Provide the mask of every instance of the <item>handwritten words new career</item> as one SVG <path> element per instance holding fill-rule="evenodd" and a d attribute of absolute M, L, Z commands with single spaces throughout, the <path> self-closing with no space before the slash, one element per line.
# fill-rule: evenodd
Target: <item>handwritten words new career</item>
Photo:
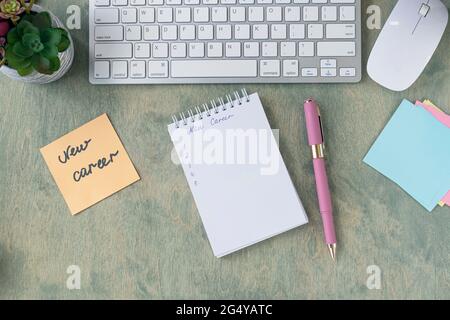
<path fill-rule="evenodd" d="M 118 156 L 119 150 L 115 151 L 117 152 L 110 153 L 108 158 L 104 157 L 100 158 L 95 162 L 91 163 L 87 166 L 75 171 L 72 176 L 75 182 L 79 182 L 83 178 L 93 174 L 95 168 L 96 169 L 101 170 L 108 166 L 114 162 L 114 158 Z M 78 146 L 67 146 L 66 150 L 63 151 L 63 156 L 59 155 L 58 159 L 60 163 L 65 164 L 72 158 L 88 149 L 89 145 L 92 141 L 92 139 L 88 139 Z"/>

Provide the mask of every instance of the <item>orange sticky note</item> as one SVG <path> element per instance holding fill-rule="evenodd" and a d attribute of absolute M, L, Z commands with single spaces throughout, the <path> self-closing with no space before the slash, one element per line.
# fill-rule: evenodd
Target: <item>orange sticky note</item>
<path fill-rule="evenodd" d="M 104 114 L 89 122 L 40 149 L 46 163 L 72 214 L 74 215 L 139 180 L 140 178 L 125 149 L 106 114 Z"/>

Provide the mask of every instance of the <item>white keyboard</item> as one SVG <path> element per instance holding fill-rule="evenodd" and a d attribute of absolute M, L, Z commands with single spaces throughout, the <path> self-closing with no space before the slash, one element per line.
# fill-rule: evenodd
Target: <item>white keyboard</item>
<path fill-rule="evenodd" d="M 90 14 L 90 81 L 94 84 L 159 84 L 182 83 L 330 83 L 359 82 L 361 77 L 361 0 L 89 0 Z"/>

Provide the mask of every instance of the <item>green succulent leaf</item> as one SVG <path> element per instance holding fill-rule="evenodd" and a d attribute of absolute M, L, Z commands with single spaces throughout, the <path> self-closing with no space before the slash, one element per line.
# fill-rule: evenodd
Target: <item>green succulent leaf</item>
<path fill-rule="evenodd" d="M 17 29 L 20 36 L 21 36 L 27 33 L 39 33 L 39 29 L 38 29 L 30 22 L 25 20 L 21 20 L 17 26 Z"/>
<path fill-rule="evenodd" d="M 69 37 L 68 35 L 68 31 L 62 28 L 55 28 L 61 32 L 61 36 L 64 36 L 68 38 Z"/>
<path fill-rule="evenodd" d="M 16 42 L 13 46 L 12 49 L 13 53 L 19 57 L 26 58 L 28 58 L 32 56 L 34 52 L 33 51 L 33 50 L 28 47 L 24 45 L 20 42 Z"/>
<path fill-rule="evenodd" d="M 41 12 L 35 15 L 34 14 L 32 21 L 34 26 L 35 26 L 40 30 L 44 30 L 48 28 L 51 28 L 52 24 L 52 21 L 49 13 L 47 12 Z"/>
<path fill-rule="evenodd" d="M 34 54 L 31 59 L 32 64 L 34 68 L 35 69 L 39 72 L 43 74 L 51 74 L 52 72 L 50 69 L 50 60 L 46 58 L 39 54 Z"/>
<path fill-rule="evenodd" d="M 5 55 L 6 61 L 9 67 L 16 69 L 22 65 L 25 64 L 25 58 L 19 57 L 13 53 L 14 52 L 10 49 L 8 50 L 6 50 L 6 54 Z"/>
<path fill-rule="evenodd" d="M 60 42 L 62 37 L 61 32 L 60 33 L 59 29 L 53 28 L 49 28 L 42 31 L 41 32 L 41 38 L 42 42 L 57 46 Z"/>
<path fill-rule="evenodd" d="M 18 74 L 21 76 L 26 76 L 30 74 L 34 71 L 34 69 L 31 63 L 27 66 L 23 66 L 17 69 Z"/>
<path fill-rule="evenodd" d="M 70 45 L 70 41 L 68 37 L 63 35 L 62 34 L 61 40 L 57 47 L 59 52 L 61 52 L 66 51 L 69 47 Z"/>
<path fill-rule="evenodd" d="M 21 17 L 21 21 L 27 21 L 31 23 L 32 23 L 33 19 L 33 15 L 31 14 L 25 14 Z"/>
<path fill-rule="evenodd" d="M 50 69 L 52 72 L 53 73 L 60 69 L 61 64 L 60 59 L 58 57 L 54 57 L 50 59 L 49 58 L 50 64 Z"/>
<path fill-rule="evenodd" d="M 14 28 L 10 30 L 7 35 L 7 43 L 12 44 L 16 43 L 16 42 L 20 41 L 20 35 L 17 28 Z"/>
<path fill-rule="evenodd" d="M 46 43 L 44 46 L 44 48 L 40 53 L 40 54 L 48 59 L 50 59 L 58 57 L 58 48 L 54 45 Z"/>
<path fill-rule="evenodd" d="M 26 47 L 30 48 L 34 52 L 36 53 L 42 51 L 44 48 L 44 46 L 42 42 L 41 43 L 41 38 L 37 35 L 33 33 L 28 33 L 30 34 L 25 34 L 22 39 L 22 44 Z"/>
<path fill-rule="evenodd" d="M 30 33 L 39 34 L 39 29 L 32 25 L 27 27 L 23 30 L 23 34 Z"/>

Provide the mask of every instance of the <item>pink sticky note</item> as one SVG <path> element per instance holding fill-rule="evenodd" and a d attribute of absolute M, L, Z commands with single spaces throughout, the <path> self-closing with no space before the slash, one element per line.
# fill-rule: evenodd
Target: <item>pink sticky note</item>
<path fill-rule="evenodd" d="M 450 190 L 446 195 L 441 201 L 448 206 L 450 206 Z"/>
<path fill-rule="evenodd" d="M 423 108 L 429 112 L 438 120 L 445 125 L 450 128 L 450 115 L 445 114 L 443 111 L 439 110 L 436 106 L 432 105 L 429 105 L 419 101 L 416 101 L 416 105 L 423 107 Z"/>
<path fill-rule="evenodd" d="M 436 106 L 427 104 L 419 101 L 416 101 L 416 105 L 422 107 L 429 112 L 438 120 L 449 128 L 450 128 L 450 115 L 445 114 L 445 113 L 438 108 Z M 450 206 L 450 190 L 441 201 L 443 203 L 448 206 Z"/>

